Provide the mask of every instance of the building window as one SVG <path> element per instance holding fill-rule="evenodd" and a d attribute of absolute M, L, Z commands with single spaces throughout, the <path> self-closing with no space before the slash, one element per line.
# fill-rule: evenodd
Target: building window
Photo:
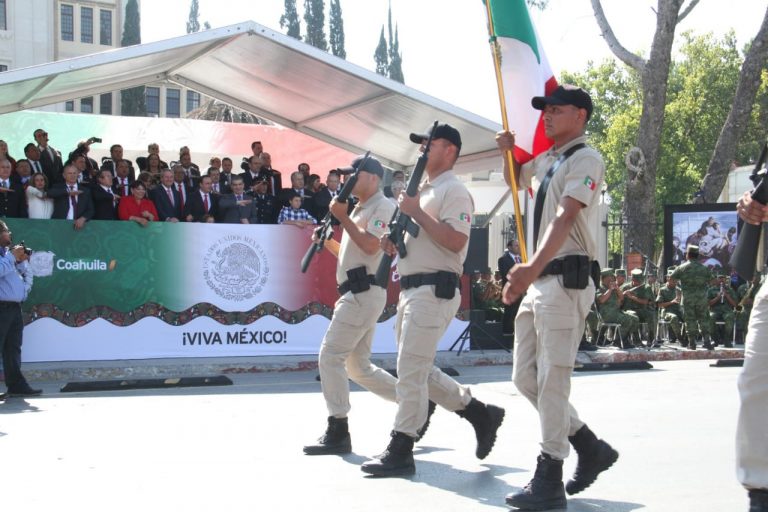
<path fill-rule="evenodd" d="M 6 0 L 0 0 L 0 30 L 7 30 L 7 26 L 6 5 Z"/>
<path fill-rule="evenodd" d="M 100 114 L 105 115 L 112 115 L 112 93 L 100 94 Z"/>
<path fill-rule="evenodd" d="M 105 45 L 112 46 L 112 11 L 101 9 L 100 12 L 100 44 Z"/>
<path fill-rule="evenodd" d="M 180 90 L 176 89 L 167 89 L 166 100 L 166 117 L 172 118 L 176 118 L 180 117 Z"/>
<path fill-rule="evenodd" d="M 146 111 L 148 116 L 159 116 L 160 112 L 160 89 L 157 87 L 146 87 L 145 89 L 146 99 Z"/>
<path fill-rule="evenodd" d="M 93 9 L 89 7 L 81 7 L 81 43 L 93 43 Z"/>
<path fill-rule="evenodd" d="M 188 113 L 200 107 L 200 94 L 196 92 L 192 91 L 187 91 L 186 98 L 186 112 Z"/>
<path fill-rule="evenodd" d="M 93 97 L 85 97 L 87 98 L 82 98 L 80 101 L 80 111 L 83 113 L 93 113 Z"/>
<path fill-rule="evenodd" d="M 65 111 L 70 112 L 74 112 L 74 101 L 67 101 L 65 104 Z"/>
<path fill-rule="evenodd" d="M 74 21 L 73 6 L 62 4 L 61 7 L 61 38 L 65 41 L 74 41 Z"/>

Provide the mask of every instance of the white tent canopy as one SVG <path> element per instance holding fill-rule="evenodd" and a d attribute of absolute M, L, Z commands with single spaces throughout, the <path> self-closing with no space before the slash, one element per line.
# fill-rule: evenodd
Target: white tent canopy
<path fill-rule="evenodd" d="M 160 81 L 177 84 L 216 98 L 262 117 L 355 153 L 371 150 L 386 165 L 393 168 L 405 168 L 413 164 L 415 151 L 407 136 L 410 131 L 423 131 L 436 120 L 453 125 L 461 132 L 463 141 L 462 155 L 456 167 L 458 171 L 471 172 L 498 167 L 500 159 L 493 140 L 493 134 L 501 128 L 498 124 L 379 75 L 258 24 L 251 21 L 157 42 L 128 47 L 52 63 L 0 73 L 0 114 L 37 107 Z"/>

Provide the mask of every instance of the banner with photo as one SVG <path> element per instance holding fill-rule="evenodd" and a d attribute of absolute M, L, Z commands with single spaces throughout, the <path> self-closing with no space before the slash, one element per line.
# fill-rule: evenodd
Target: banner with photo
<path fill-rule="evenodd" d="M 300 273 L 300 262 L 310 242 L 311 230 L 293 226 L 180 223 L 150 223 L 144 228 L 132 222 L 91 221 L 81 231 L 74 231 L 70 221 L 54 220 L 7 219 L 15 241 L 23 241 L 33 252 L 30 261 L 35 277 L 32 291 L 25 304 L 24 361 L 141 359 L 172 357 L 202 357 L 316 354 L 338 297 L 335 279 L 336 259 L 327 251 L 318 252 L 306 274 Z M 396 352 L 392 331 L 399 287 L 394 272 L 386 306 L 380 318 L 374 343 L 374 352 Z M 467 325 L 461 317 L 468 302 L 464 296 L 461 311 L 439 346 L 445 350 Z"/>
<path fill-rule="evenodd" d="M 730 257 L 735 248 L 738 237 L 738 219 L 735 203 L 720 203 L 718 204 L 686 205 L 665 205 L 665 235 L 664 258 L 665 267 L 676 266 L 684 262 L 687 248 L 691 245 L 699 246 L 699 261 L 714 271 L 730 274 L 731 270 L 729 263 Z"/>

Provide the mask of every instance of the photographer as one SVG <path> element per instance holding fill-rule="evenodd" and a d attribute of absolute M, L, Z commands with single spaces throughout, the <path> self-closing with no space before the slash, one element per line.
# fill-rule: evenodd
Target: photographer
<path fill-rule="evenodd" d="M 32 273 L 27 261 L 31 252 L 22 243 L 11 247 L 11 233 L 6 224 L 0 220 L 0 346 L 2 350 L 5 381 L 10 396 L 36 396 L 42 394 L 41 390 L 31 388 L 21 372 L 21 353 L 23 326 L 21 303 L 27 298 L 32 286 Z"/>

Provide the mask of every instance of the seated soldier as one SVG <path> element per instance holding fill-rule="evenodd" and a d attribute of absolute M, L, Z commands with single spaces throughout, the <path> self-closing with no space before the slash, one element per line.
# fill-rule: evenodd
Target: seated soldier
<path fill-rule="evenodd" d="M 603 323 L 614 323 L 620 325 L 621 341 L 615 340 L 613 344 L 623 349 L 635 348 L 630 339 L 632 333 L 636 332 L 638 325 L 638 319 L 632 312 L 622 312 L 621 307 L 624 300 L 624 296 L 617 284 L 613 268 L 604 268 L 601 272 L 601 286 L 596 292 L 596 303 L 598 307 L 598 311 L 602 319 Z"/>
<path fill-rule="evenodd" d="M 631 271 L 631 283 L 627 283 L 622 286 L 622 290 L 624 294 L 624 301 L 622 309 L 626 312 L 634 312 L 638 318 L 640 323 L 645 323 L 646 331 L 641 333 L 641 339 L 644 339 L 650 347 L 656 325 L 655 297 L 652 290 L 645 282 L 645 277 L 644 273 L 641 269 L 637 268 Z"/>
<path fill-rule="evenodd" d="M 302 198 L 298 193 L 291 191 L 288 199 L 289 205 L 282 208 L 278 218 L 278 224 L 287 224 L 294 225 L 298 227 L 302 227 L 317 224 L 317 220 L 308 213 L 305 209 L 301 208 Z"/>
<path fill-rule="evenodd" d="M 710 332 L 713 333 L 713 345 L 722 344 L 728 348 L 732 348 L 734 317 L 734 309 L 737 304 L 735 294 L 727 281 L 727 276 L 719 272 L 717 278 L 713 280 L 713 285 L 707 291 L 707 299 L 709 306 Z M 717 325 L 717 322 L 723 322 L 725 325 Z M 711 349 L 705 343 L 705 348 Z"/>
<path fill-rule="evenodd" d="M 682 294 L 680 290 L 677 286 L 677 280 L 671 276 L 675 267 L 671 267 L 667 272 L 667 280 L 665 285 L 659 291 L 656 298 L 656 303 L 660 311 L 660 318 L 666 322 L 669 326 L 669 331 L 670 341 L 682 340 L 681 331 L 681 325 L 684 320 L 683 312 L 681 304 L 682 298 Z"/>
<path fill-rule="evenodd" d="M 745 283 L 740 286 L 737 293 L 739 302 L 736 308 L 736 321 L 737 331 L 740 335 L 740 340 L 744 340 L 746 336 L 748 322 L 751 313 L 754 300 L 761 286 L 759 275 L 755 274 L 751 282 Z"/>
<path fill-rule="evenodd" d="M 497 322 L 502 320 L 503 314 L 503 305 L 501 301 L 501 288 L 491 279 L 490 269 L 486 269 L 483 273 L 475 273 L 472 285 L 473 301 L 473 309 L 477 309 L 485 311 L 485 320 Z"/>

